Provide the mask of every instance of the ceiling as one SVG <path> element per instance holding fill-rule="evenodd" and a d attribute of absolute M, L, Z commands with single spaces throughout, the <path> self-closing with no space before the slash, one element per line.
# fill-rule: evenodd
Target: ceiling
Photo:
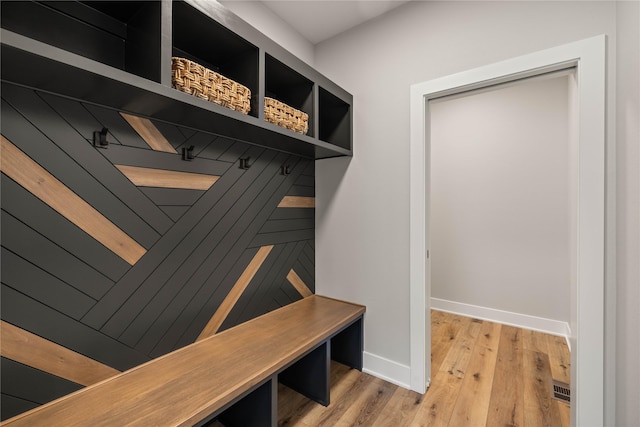
<path fill-rule="evenodd" d="M 408 1 L 409 0 L 260 0 L 263 4 L 295 29 L 311 43 L 316 44 L 376 17 Z"/>

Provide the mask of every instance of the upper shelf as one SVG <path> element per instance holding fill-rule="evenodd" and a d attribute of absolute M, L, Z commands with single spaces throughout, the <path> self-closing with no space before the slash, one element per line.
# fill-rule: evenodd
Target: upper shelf
<path fill-rule="evenodd" d="M 45 2 L 22 1 L 2 2 L 1 73 L 2 80 L 173 123 L 314 159 L 352 155 L 352 96 L 230 12 L 217 2 L 192 0 L 187 2 L 163 0 L 116 2 L 101 1 Z M 187 57 L 248 87 L 252 92 L 251 111 L 246 115 L 184 93 L 171 87 L 171 56 Z M 264 96 L 273 97 L 309 114 L 309 131 L 303 135 L 264 121 Z"/>

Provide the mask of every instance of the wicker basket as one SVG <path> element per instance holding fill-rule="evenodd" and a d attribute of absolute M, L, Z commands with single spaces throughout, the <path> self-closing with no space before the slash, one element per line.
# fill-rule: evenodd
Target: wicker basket
<path fill-rule="evenodd" d="M 250 105 L 251 91 L 246 87 L 232 80 L 225 77 L 220 74 L 190 60 L 184 58 L 172 57 L 172 86 L 178 90 L 240 112 L 247 115 L 250 110 Z"/>
<path fill-rule="evenodd" d="M 275 124 L 302 134 L 306 134 L 308 130 L 308 114 L 293 108 L 273 98 L 265 97 L 264 109 L 265 117 L 265 121 Z"/>

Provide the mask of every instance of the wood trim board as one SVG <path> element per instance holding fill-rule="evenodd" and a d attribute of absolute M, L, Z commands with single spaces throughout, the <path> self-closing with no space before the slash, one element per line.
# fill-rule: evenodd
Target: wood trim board
<path fill-rule="evenodd" d="M 115 165 L 134 185 L 144 187 L 153 187 L 182 189 L 207 190 L 218 180 L 219 176 L 194 173 L 142 167 L 121 165 Z"/>
<path fill-rule="evenodd" d="M 280 208 L 315 208 L 315 197 L 293 196 L 285 196 L 281 201 L 278 206 Z"/>
<path fill-rule="evenodd" d="M 121 372 L 92 359 L 4 321 L 0 322 L 0 331 L 2 339 L 0 343 L 0 355 L 23 364 L 86 386 L 91 385 L 111 377 Z"/>
<path fill-rule="evenodd" d="M 153 124 L 150 120 L 141 117 L 135 116 L 120 112 L 120 114 L 150 147 L 154 150 L 176 154 L 177 152 L 169 142 Z"/>
<path fill-rule="evenodd" d="M 302 296 L 304 298 L 311 296 L 313 293 L 295 271 L 294 269 L 291 269 L 286 278 Z"/>
<path fill-rule="evenodd" d="M 124 232 L 42 167 L 25 154 L 6 138 L 0 134 L 2 154 L 0 164 L 0 169 L 8 176 L 81 229 L 115 253 L 131 265 L 133 265 L 146 253 L 146 249 Z"/>
<path fill-rule="evenodd" d="M 237 302 L 240 297 L 268 256 L 274 245 L 266 246 L 260 248 L 247 267 L 236 282 L 231 290 L 227 295 L 205 327 L 198 337 L 198 341 L 210 336 L 216 334 L 222 324 Z"/>

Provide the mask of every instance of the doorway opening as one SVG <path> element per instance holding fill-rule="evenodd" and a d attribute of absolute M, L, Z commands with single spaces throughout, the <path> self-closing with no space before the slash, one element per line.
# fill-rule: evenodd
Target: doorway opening
<path fill-rule="evenodd" d="M 574 67 L 576 71 L 577 127 L 577 205 L 575 265 L 576 289 L 571 294 L 571 338 L 571 394 L 573 398 L 571 410 L 571 424 L 604 423 L 604 287 L 605 135 L 605 36 L 599 36 L 516 58 L 465 72 L 413 85 L 411 90 L 410 253 L 411 389 L 422 393 L 426 391 L 430 380 L 430 347 L 431 341 L 429 323 L 431 284 L 429 215 L 430 162 L 431 148 L 430 143 L 429 100 L 497 85 Z"/>
<path fill-rule="evenodd" d="M 572 68 L 478 90 L 429 100 L 430 145 L 429 221 L 431 265 L 431 302 L 433 308 L 569 337 L 570 291 L 575 288 L 577 151 L 575 121 L 571 119 L 575 95 L 575 70 Z"/>
<path fill-rule="evenodd" d="M 576 123 L 571 119 L 576 70 L 572 68 L 490 87 L 429 100 L 430 147 L 429 223 L 432 309 L 481 320 L 482 325 L 432 311 L 431 324 L 432 395 L 425 396 L 427 402 L 440 406 L 438 389 L 448 385 L 452 374 L 466 379 L 470 371 L 480 373 L 483 391 L 474 406 L 457 404 L 454 415 L 484 418 L 483 410 L 489 414 L 488 425 L 508 423 L 542 423 L 546 420 L 554 425 L 569 425 L 569 405 L 553 400 L 553 380 L 569 383 L 570 358 L 567 344 L 570 334 L 570 292 L 575 289 L 577 148 L 574 137 Z M 476 338 L 468 357 L 460 357 L 455 343 L 450 349 L 448 343 Z M 468 387 L 462 387 L 457 401 L 464 402 Z M 485 345 L 494 350 L 485 355 Z"/>

